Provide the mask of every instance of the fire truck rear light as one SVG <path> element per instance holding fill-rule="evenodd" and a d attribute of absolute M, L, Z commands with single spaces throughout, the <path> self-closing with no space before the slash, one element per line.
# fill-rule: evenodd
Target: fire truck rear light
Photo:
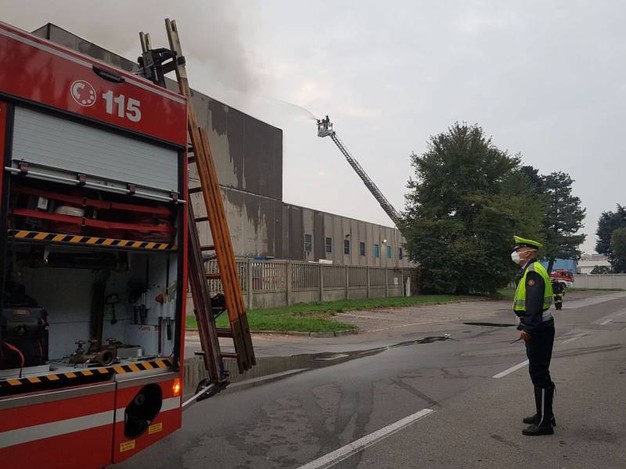
<path fill-rule="evenodd" d="M 179 396 L 181 393 L 182 388 L 181 385 L 180 379 L 176 378 L 178 379 L 175 379 L 172 385 L 172 391 L 174 396 Z"/>

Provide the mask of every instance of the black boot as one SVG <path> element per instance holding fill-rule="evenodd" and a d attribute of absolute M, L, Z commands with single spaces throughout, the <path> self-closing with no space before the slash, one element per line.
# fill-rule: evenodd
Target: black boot
<path fill-rule="evenodd" d="M 522 431 L 523 434 L 529 436 L 548 435 L 554 433 L 552 422 L 554 418 L 552 406 L 554 393 L 554 387 L 548 388 L 535 388 L 534 390 L 538 421 L 533 422 L 531 425 Z"/>
<path fill-rule="evenodd" d="M 535 425 L 539 424 L 540 420 L 540 418 L 539 414 L 537 414 L 530 416 L 526 417 L 523 419 L 523 423 L 528 424 L 535 424 Z M 553 427 L 557 426 L 556 425 L 556 421 L 554 416 L 553 415 L 551 422 Z"/>

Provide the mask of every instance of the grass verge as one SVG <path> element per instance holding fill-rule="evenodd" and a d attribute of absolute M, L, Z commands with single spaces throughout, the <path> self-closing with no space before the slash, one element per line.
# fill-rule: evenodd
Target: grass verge
<path fill-rule="evenodd" d="M 327 332 L 356 330 L 356 326 L 338 321 L 342 312 L 354 310 L 366 310 L 424 305 L 430 305 L 483 299 L 484 297 L 456 295 L 417 295 L 419 296 L 403 297 L 375 298 L 355 300 L 344 300 L 329 302 L 300 304 L 274 308 L 247 310 L 248 323 L 252 331 L 305 332 Z M 217 327 L 225 327 L 229 324 L 226 314 L 222 314 L 217 320 Z M 190 329 L 196 329 L 197 325 L 195 317 L 189 315 L 186 326 Z"/>

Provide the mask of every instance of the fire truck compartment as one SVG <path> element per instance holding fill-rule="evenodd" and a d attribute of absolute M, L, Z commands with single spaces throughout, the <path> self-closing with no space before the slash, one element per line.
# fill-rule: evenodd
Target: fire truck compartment
<path fill-rule="evenodd" d="M 19 285 L 24 295 L 5 296 L 5 304 L 2 309 L 0 328 L 1 340 L 21 350 L 26 359 L 22 367 L 39 364 L 48 357 L 51 369 L 109 365 L 121 361 L 130 362 L 157 357 L 170 357 L 173 352 L 176 325 L 175 316 L 178 287 L 175 281 L 177 258 L 174 253 L 124 253 L 113 270 L 107 261 L 100 270 L 95 263 L 97 252 L 89 252 L 95 261 L 86 268 L 73 267 L 69 264 L 59 267 L 33 264 L 26 246 L 19 245 L 13 252 L 16 264 L 11 266 L 10 283 Z M 20 360 L 7 358 L 16 353 L 3 349 L 6 363 L 16 365 Z M 73 251 L 65 249 L 67 260 L 71 262 Z M 123 356 L 117 357 L 118 348 Z"/>
<path fill-rule="evenodd" d="M 178 152 L 172 149 L 75 121 L 22 107 L 16 105 L 15 110 L 12 156 L 12 171 L 17 172 L 20 162 L 28 164 L 31 175 L 41 178 L 70 183 L 76 183 L 78 174 L 85 178 L 82 184 L 108 191 L 125 192 L 130 184 L 136 188 L 134 195 L 149 198 L 169 197 L 173 193 L 179 193 Z"/>
<path fill-rule="evenodd" d="M 135 135 L 19 105 L 14 105 L 11 148 L 6 157 L 3 190 L 5 218 L 3 238 L 4 252 L 0 303 L 0 394 L 27 391 L 35 384 L 54 386 L 81 384 L 97 379 L 108 379 L 119 373 L 154 373 L 166 371 L 181 353 L 176 349 L 181 329 L 181 285 L 177 283 L 182 271 L 181 243 L 184 202 L 177 197 L 182 190 L 180 149 Z M 23 377 L 36 377 L 21 388 L 6 385 L 11 379 L 21 383 Z M 63 373 L 76 379 L 62 381 Z M 88 369 L 100 370 L 95 376 Z"/>

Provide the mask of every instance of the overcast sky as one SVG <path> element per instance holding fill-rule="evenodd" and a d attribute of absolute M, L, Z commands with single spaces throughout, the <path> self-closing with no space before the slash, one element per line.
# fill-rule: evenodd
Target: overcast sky
<path fill-rule="evenodd" d="M 318 139 L 314 117 L 329 115 L 340 138 L 396 209 L 403 210 L 407 181 L 412 174 L 409 153 L 423 153 L 429 136 L 444 132 L 456 121 L 480 124 L 497 147 L 522 156 L 523 163 L 537 167 L 542 174 L 563 170 L 575 180 L 573 190 L 587 210 L 584 251 L 593 252 L 598 219 L 603 211 L 614 211 L 617 203 L 623 204 L 626 175 L 622 135 L 625 123 L 626 79 L 626 2 L 615 0 L 469 0 L 393 1 L 349 0 L 319 1 L 290 0 L 98 1 L 0 0 L 0 19 L 29 31 L 50 22 L 133 60 L 139 53 L 138 31 L 151 32 L 153 46 L 166 46 L 163 18 L 176 19 L 189 67 L 191 87 L 284 130 L 284 201 L 392 227 L 392 223 L 329 138 Z"/>

